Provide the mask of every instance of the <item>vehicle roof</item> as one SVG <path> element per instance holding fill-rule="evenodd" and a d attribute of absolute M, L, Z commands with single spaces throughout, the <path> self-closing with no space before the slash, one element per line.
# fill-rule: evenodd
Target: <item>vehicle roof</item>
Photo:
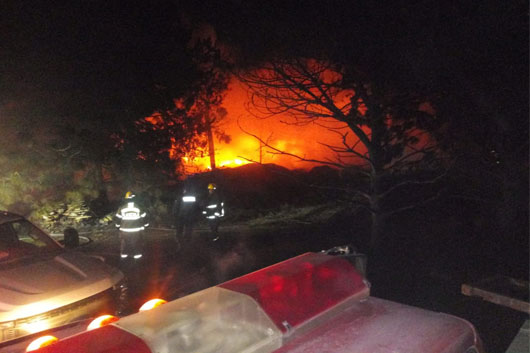
<path fill-rule="evenodd" d="M 470 347 L 477 344 L 477 336 L 472 326 L 464 320 L 447 314 L 433 312 L 373 297 L 356 303 L 314 330 L 295 338 L 273 353 L 317 353 L 322 352 L 347 353 L 379 353 L 383 352 L 402 353 L 419 353 L 436 352 L 455 353 L 463 352 Z"/>
<path fill-rule="evenodd" d="M 0 211 L 0 224 L 7 223 L 5 222 L 10 222 L 15 220 L 19 220 L 25 218 L 22 216 L 11 212 L 5 211 Z"/>

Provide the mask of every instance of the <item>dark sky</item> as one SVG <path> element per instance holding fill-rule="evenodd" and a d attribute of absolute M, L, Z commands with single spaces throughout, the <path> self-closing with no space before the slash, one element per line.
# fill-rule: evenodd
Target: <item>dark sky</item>
<path fill-rule="evenodd" d="M 172 83 L 179 82 L 184 86 L 189 65 L 184 48 L 189 36 L 178 27 L 179 14 L 173 6 L 125 6 L 109 1 L 79 1 L 80 5 L 55 6 L 47 2 L 13 2 L 3 14 L 0 31 L 3 35 L 1 65 L 0 98 L 2 103 L 22 101 L 29 105 L 40 104 L 44 109 L 60 114 L 82 113 L 88 111 L 92 114 L 97 107 L 105 110 L 144 109 L 143 102 L 153 91 L 154 84 Z"/>
<path fill-rule="evenodd" d="M 374 75 L 387 76 L 428 90 L 434 87 L 450 90 L 467 85 L 469 91 L 480 90 L 483 97 L 500 96 L 499 102 L 510 101 L 517 105 L 527 104 L 528 80 L 528 4 L 521 0 L 468 2 L 448 1 L 395 1 L 390 5 L 375 5 L 371 2 L 341 1 L 166 1 L 162 2 L 86 1 L 65 2 L 61 7 L 50 1 L 18 1 L 4 0 L 0 6 L 0 107 L 23 105 L 43 114 L 95 116 L 100 112 L 120 112 L 126 109 L 137 114 L 147 114 L 152 107 L 155 85 L 169 86 L 174 93 L 189 84 L 191 68 L 186 48 L 191 32 L 208 22 L 215 27 L 218 38 L 251 59 L 265 58 L 278 50 L 309 55 L 313 47 L 329 47 L 371 67 Z"/>

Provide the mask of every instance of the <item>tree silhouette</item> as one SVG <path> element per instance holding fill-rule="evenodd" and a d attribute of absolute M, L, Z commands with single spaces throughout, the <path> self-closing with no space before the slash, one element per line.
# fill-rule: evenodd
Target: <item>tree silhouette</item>
<path fill-rule="evenodd" d="M 322 163 L 350 172 L 354 171 L 364 176 L 367 185 L 346 189 L 345 193 L 353 204 L 360 205 L 369 210 L 372 223 L 370 241 L 371 250 L 377 249 L 383 239 L 385 226 L 389 215 L 416 206 L 436 195 L 406 205 L 395 202 L 395 194 L 401 189 L 433 184 L 441 178 L 441 164 L 437 154 L 436 141 L 428 132 L 437 127 L 436 117 L 426 98 L 393 90 L 390 86 L 375 85 L 360 73 L 347 67 L 312 59 L 284 59 L 270 62 L 257 69 L 241 72 L 238 77 L 248 86 L 250 94 L 249 111 L 259 118 L 281 118 L 285 123 L 301 125 L 314 124 L 337 134 L 337 144 L 326 144 L 334 153 L 335 159 L 317 160 L 295 155 L 275 148 L 255 135 L 252 135 L 275 153 L 290 155 L 301 160 Z"/>
<path fill-rule="evenodd" d="M 194 67 L 194 79 L 187 89 L 173 95 L 171 91 L 165 86 L 158 87 L 160 95 L 171 98 L 169 105 L 162 105 L 149 116 L 144 118 L 138 119 L 118 133 L 115 138 L 117 144 L 128 162 L 127 170 L 130 177 L 137 175 L 129 183 L 136 183 L 140 180 L 152 178 L 154 169 L 161 176 L 165 175 L 173 178 L 178 174 L 185 173 L 182 158 L 194 159 L 209 154 L 212 161 L 212 169 L 215 168 L 215 159 L 213 135 L 217 135 L 218 139 L 229 140 L 220 127 L 220 123 L 226 115 L 226 111 L 221 106 L 227 83 L 227 79 L 219 51 L 208 38 L 196 42 L 189 48 Z"/>
<path fill-rule="evenodd" d="M 221 105 L 228 85 L 227 64 L 221 57 L 220 50 L 214 46 L 210 39 L 203 39 L 195 43 L 192 52 L 193 57 L 201 77 L 195 84 L 193 105 L 190 108 L 190 114 L 194 114 L 196 118 L 203 126 L 207 140 L 208 152 L 210 159 L 210 166 L 213 171 L 216 167 L 214 134 L 217 135 L 219 140 L 223 140 L 229 142 L 230 138 L 224 133 L 220 127 L 222 121 L 226 116 L 226 111 Z"/>

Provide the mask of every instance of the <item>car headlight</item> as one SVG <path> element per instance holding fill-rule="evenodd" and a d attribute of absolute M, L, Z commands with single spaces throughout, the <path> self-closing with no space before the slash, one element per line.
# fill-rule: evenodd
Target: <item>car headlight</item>
<path fill-rule="evenodd" d="M 17 333 L 15 327 L 15 323 L 14 321 L 10 321 L 8 322 L 4 322 L 0 323 L 0 342 L 2 342 L 17 337 Z"/>
<path fill-rule="evenodd" d="M 31 334 L 49 329 L 50 325 L 46 317 L 41 315 L 27 319 L 17 320 L 5 322 L 0 323 L 0 342 L 11 340 L 24 335 Z"/>
<path fill-rule="evenodd" d="M 0 323 L 0 342 L 8 341 L 19 337 L 54 328 L 73 322 L 90 318 L 108 312 L 112 310 L 117 311 L 120 304 L 119 300 L 126 298 L 127 292 L 125 283 L 118 282 L 114 287 L 90 297 L 84 299 L 34 316 L 30 316 L 7 322 Z"/>

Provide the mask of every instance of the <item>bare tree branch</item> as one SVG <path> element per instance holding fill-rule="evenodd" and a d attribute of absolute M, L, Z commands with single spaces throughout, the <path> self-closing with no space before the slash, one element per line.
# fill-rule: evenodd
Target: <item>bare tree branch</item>
<path fill-rule="evenodd" d="M 419 207 L 420 206 L 435 200 L 439 198 L 443 191 L 444 190 L 439 190 L 438 192 L 430 197 L 423 200 L 417 203 L 407 205 L 400 208 L 396 208 L 391 211 L 384 212 L 384 216 L 388 216 L 402 212 Z"/>
<path fill-rule="evenodd" d="M 400 174 L 409 179 L 399 182 L 395 173 L 416 171 L 434 160 L 438 147 L 427 130 L 422 127 L 428 118 L 421 114 L 420 105 L 425 102 L 419 96 L 392 90 L 388 87 L 377 87 L 365 80 L 364 76 L 353 68 L 335 65 L 329 62 L 300 58 L 276 61 L 256 70 L 239 74 L 241 81 L 249 87 L 252 106 L 257 115 L 268 117 L 288 115 L 292 121 L 281 118 L 286 124 L 297 125 L 314 124 L 336 134 L 338 138 L 336 143 L 319 143 L 334 153 L 334 160 L 327 158 L 323 160 L 311 159 L 281 150 L 265 143 L 257 136 L 241 128 L 243 132 L 255 138 L 269 149 L 268 153 L 290 156 L 299 160 L 335 167 L 345 170 L 356 165 L 368 181 L 367 190 L 358 192 L 366 202 L 366 207 L 372 214 L 372 238 L 376 239 L 381 231 L 379 222 L 384 223 L 385 216 L 416 207 L 418 203 L 386 211 L 385 197 L 407 186 L 420 186 L 433 185 L 446 174 L 439 174 L 427 180 L 413 178 L 409 175 Z M 439 197 L 435 195 L 423 202 Z"/>
<path fill-rule="evenodd" d="M 276 148 L 269 144 L 258 136 L 249 132 L 242 128 L 238 120 L 238 125 L 243 132 L 259 141 L 264 146 L 273 150 L 276 154 L 290 156 L 295 158 L 301 161 L 317 163 L 325 165 L 333 166 L 339 168 L 344 166 L 339 163 L 331 162 L 322 160 L 312 159 L 308 159 Z"/>
<path fill-rule="evenodd" d="M 442 173 L 429 180 L 407 180 L 400 183 L 398 183 L 389 188 L 383 193 L 379 195 L 384 198 L 394 191 L 403 187 L 413 185 L 423 185 L 434 184 L 444 178 L 447 174 L 448 173 Z"/>

